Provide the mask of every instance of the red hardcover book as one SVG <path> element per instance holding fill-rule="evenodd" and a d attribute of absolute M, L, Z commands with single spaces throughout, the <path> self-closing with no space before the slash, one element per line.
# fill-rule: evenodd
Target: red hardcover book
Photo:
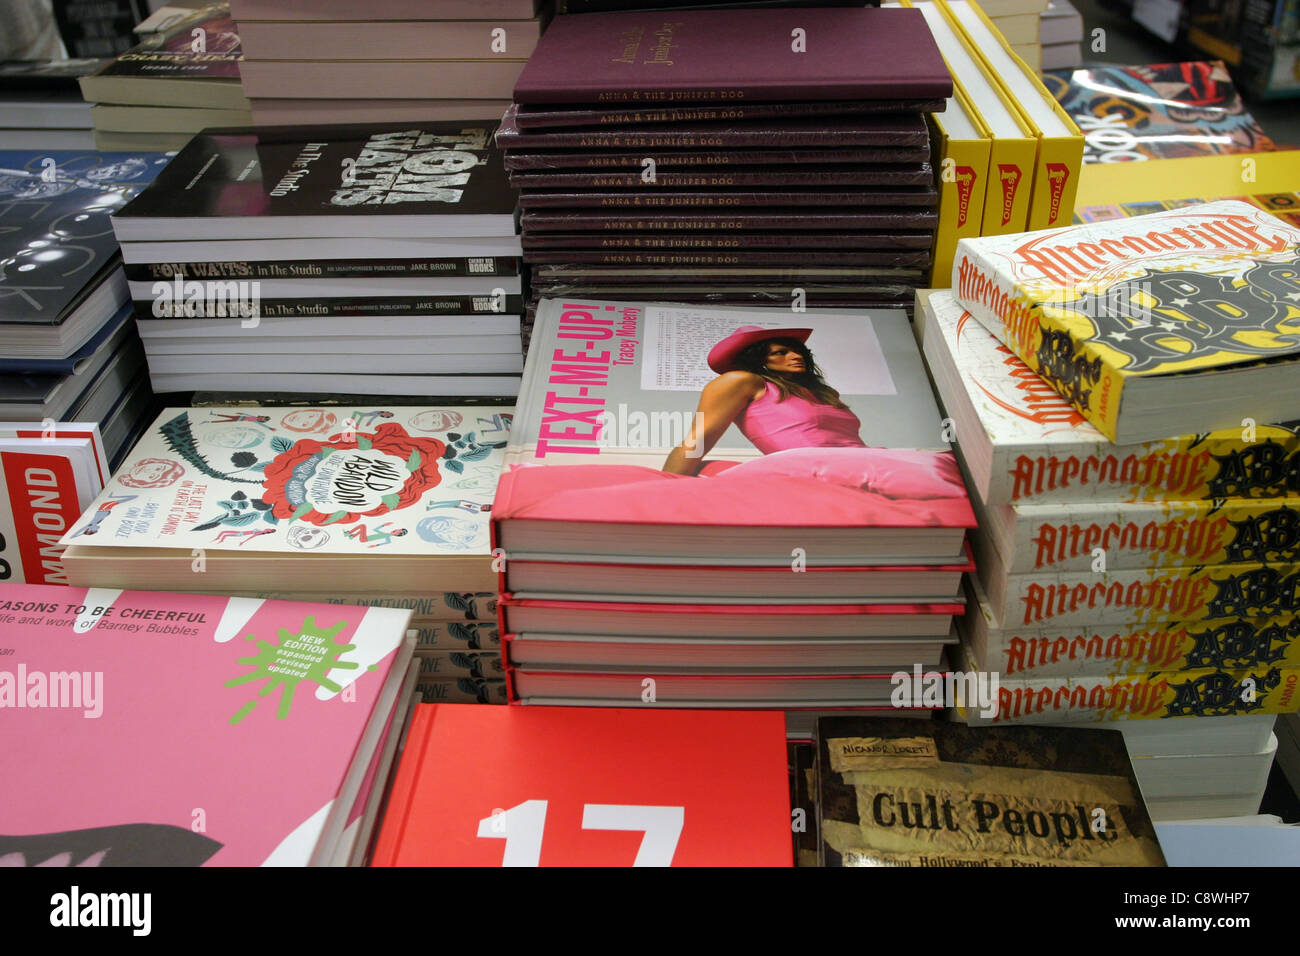
<path fill-rule="evenodd" d="M 712 102 L 919 98 L 948 97 L 952 92 L 952 80 L 922 15 L 911 9 L 824 8 L 709 11 L 638 12 L 556 18 L 543 36 L 515 86 L 515 101 L 527 104 L 695 104 Z"/>
<path fill-rule="evenodd" d="M 501 708 L 441 704 L 418 706 L 371 865 L 383 866 L 790 866 L 792 861 L 783 715 L 769 712 L 657 711 L 653 709 Z"/>

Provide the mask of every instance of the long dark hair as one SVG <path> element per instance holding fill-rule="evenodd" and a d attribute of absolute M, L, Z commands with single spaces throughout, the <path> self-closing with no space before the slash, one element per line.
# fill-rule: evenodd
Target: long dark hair
<path fill-rule="evenodd" d="M 805 343 L 793 338 L 773 338 L 759 341 L 744 349 L 736 359 L 737 368 L 750 372 L 775 385 L 779 392 L 778 401 L 782 401 L 791 395 L 839 408 L 847 408 L 837 392 L 824 381 L 823 374 Z M 785 345 L 800 354 L 804 361 L 806 372 L 796 375 L 786 375 L 773 372 L 766 365 L 769 347 L 774 344 Z"/>

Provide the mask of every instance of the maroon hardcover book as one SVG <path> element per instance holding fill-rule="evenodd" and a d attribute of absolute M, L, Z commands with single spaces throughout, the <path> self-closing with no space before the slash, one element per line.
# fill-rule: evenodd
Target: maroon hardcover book
<path fill-rule="evenodd" d="M 933 229 L 938 215 L 930 208 L 899 209 L 892 207 L 846 211 L 827 207 L 806 208 L 738 209 L 729 211 L 653 210 L 589 210 L 575 211 L 528 210 L 521 214 L 522 227 L 526 234 L 531 231 L 576 231 L 580 230 L 642 232 L 658 230 L 676 231 L 779 230 L 876 229 Z M 790 246 L 798 247 L 797 237 L 791 236 Z"/>
<path fill-rule="evenodd" d="M 658 251 L 706 249 L 765 249 L 788 250 L 793 243 L 789 233 L 746 232 L 729 234 L 715 233 L 662 233 L 640 234 L 608 233 L 557 233 L 524 234 L 521 238 L 523 250 L 568 249 L 584 249 Z M 877 231 L 844 231 L 822 232 L 809 231 L 798 233 L 798 245 L 801 250 L 819 249 L 854 250 L 865 248 L 864 244 L 883 234 Z"/>
<path fill-rule="evenodd" d="M 545 32 L 515 85 L 515 101 L 525 104 L 600 104 L 605 105 L 726 103 L 744 100 L 765 101 L 924 98 L 946 98 L 952 95 L 952 80 L 922 14 L 917 10 L 868 8 L 760 9 L 618 13 L 557 17 Z"/>
<path fill-rule="evenodd" d="M 923 277 L 913 262 L 928 261 L 928 255 L 905 253 L 873 253 L 881 263 L 856 266 L 795 265 L 761 266 L 707 266 L 679 269 L 655 265 L 630 267 L 589 264 L 539 264 L 532 267 L 534 293 L 542 286 L 561 284 L 579 279 L 601 285 L 614 286 L 670 281 L 731 287 L 782 284 L 846 284 L 886 281 L 917 286 Z"/>
<path fill-rule="evenodd" d="M 660 148 L 701 150 L 713 147 L 776 147 L 929 146 L 928 129 L 921 114 L 892 114 L 856 117 L 829 117 L 818 119 L 787 119 L 753 122 L 727 122 L 684 125 L 651 124 L 635 129 L 576 129 L 541 132 L 520 130 L 516 124 L 513 106 L 508 109 L 496 134 L 496 146 L 505 149 L 656 149 Z"/>
<path fill-rule="evenodd" d="M 893 99 L 889 100 L 837 100 L 770 103 L 749 103 L 737 102 L 716 105 L 618 108 L 584 105 L 566 108 L 523 106 L 516 113 L 516 122 L 521 129 L 549 129 L 569 127 L 620 127 L 647 124 L 706 122 L 859 114 L 943 112 L 947 103 L 940 99 Z"/>
<path fill-rule="evenodd" d="M 937 202 L 937 191 L 932 187 L 896 187 L 869 189 L 792 188 L 786 189 L 701 191 L 693 190 L 672 190 L 654 193 L 629 190 L 593 192 L 573 192 L 566 190 L 525 190 L 519 195 L 522 209 L 570 209 L 593 208 L 649 209 L 727 209 L 749 207 L 830 206 L 866 207 L 903 205 L 914 206 L 934 206 Z"/>
<path fill-rule="evenodd" d="M 880 264 L 881 254 L 892 255 L 890 251 L 909 244 L 882 240 L 877 247 L 864 252 L 813 250 L 758 251 L 700 250 L 685 252 L 659 252 L 580 250 L 534 250 L 524 252 L 524 261 L 531 264 L 563 264 L 578 263 L 633 266 L 668 265 L 726 266 L 755 265 L 816 264 L 854 266 Z M 928 250 L 929 241 L 917 249 Z"/>
<path fill-rule="evenodd" d="M 656 150 L 653 156 L 658 169 L 770 165 L 912 163 L 927 162 L 931 153 L 926 146 L 885 147 L 862 147 L 791 149 L 768 148 L 694 151 L 690 150 Z M 505 155 L 505 168 L 510 171 L 584 169 L 592 170 L 645 169 L 644 155 L 622 151 L 521 152 L 513 149 Z"/>
<path fill-rule="evenodd" d="M 731 168 L 717 170 L 663 171 L 646 169 L 641 171 L 518 172 L 508 174 L 511 184 L 521 188 L 607 189 L 649 191 L 684 188 L 705 189 L 726 189 L 730 187 L 774 187 L 925 186 L 935 183 L 934 170 L 928 162 L 919 164 L 869 165 L 830 168 L 818 167 L 762 167 L 753 169 Z"/>

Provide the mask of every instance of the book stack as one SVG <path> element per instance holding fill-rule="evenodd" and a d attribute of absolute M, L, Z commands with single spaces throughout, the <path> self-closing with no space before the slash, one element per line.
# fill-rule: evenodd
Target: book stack
<path fill-rule="evenodd" d="M 920 335 L 941 400 L 951 416 L 981 527 L 974 541 L 979 580 L 962 623 L 966 667 L 1001 672 L 999 723 L 1044 723 L 1277 714 L 1300 710 L 1293 639 L 1300 631 L 1294 585 L 1300 566 L 1294 528 L 1300 526 L 1291 461 L 1300 451 L 1300 401 L 1282 384 L 1300 351 L 1272 330 L 1293 321 L 1279 303 L 1298 293 L 1291 272 L 1298 232 L 1246 203 L 1226 202 L 1044 234 L 962 241 L 954 274 L 955 293 L 935 292 L 924 303 Z M 1163 721 L 1154 760 L 1138 773 L 1155 813 L 1189 816 L 1188 797 L 1238 798 L 1234 812 L 1260 794 L 1274 747 L 1268 718 L 1243 739 L 1215 741 L 1201 721 Z M 1061 257 L 1078 248 L 1103 249 L 1109 260 L 1103 272 Z M 1153 246 L 1167 235 L 1179 243 L 1198 243 L 1195 256 Z M 1191 292 L 1198 282 L 1219 297 L 1213 311 Z M 1224 777 L 1224 759 L 1253 767 L 1253 772 Z M 991 267 L 987 255 L 996 246 L 1011 266 Z M 1055 336 L 1061 336 L 1061 364 L 1048 362 Z M 1206 335 L 1219 337 L 1208 355 L 1195 344 Z M 1018 303 L 1011 315 L 993 301 Z M 1055 270 L 1072 270 L 1069 283 Z"/>
<path fill-rule="evenodd" d="M 82 100 L 77 85 L 77 78 L 103 66 L 105 61 L 87 59 L 78 60 L 0 61 L 0 150 L 73 149 L 95 148 L 90 106 Z"/>
<path fill-rule="evenodd" d="M 510 100 L 511 90 L 541 34 L 547 17 L 548 0 L 404 0 L 377 5 L 356 0 L 330 0 L 305 6 L 292 0 L 235 0 L 231 5 L 246 52 L 242 73 L 244 91 L 252 103 L 253 121 L 258 125 L 499 120 Z"/>
<path fill-rule="evenodd" d="M 1050 7 L 1052 0 L 980 0 L 979 6 L 1016 54 L 1034 71 L 1044 69 L 1042 41 L 1040 37 L 1042 20 Z"/>
<path fill-rule="evenodd" d="M 496 136 L 520 199 L 525 260 L 531 264 L 533 301 L 542 296 L 628 298 L 694 303 L 910 308 L 910 296 L 930 264 L 937 200 L 925 115 L 952 94 L 952 82 L 922 18 L 912 11 L 867 9 L 636 12 L 557 17 L 514 86 L 514 101 Z"/>
<path fill-rule="evenodd" d="M 836 716 L 818 719 L 814 777 L 816 861 L 803 855 L 804 866 L 976 867 L 1073 866 L 1160 867 L 1166 865 L 1151 813 L 1122 736 L 1114 732 L 1038 727 L 974 728 L 951 723 L 910 721 L 875 717 Z"/>
<path fill-rule="evenodd" d="M 567 298 L 541 301 L 502 479 L 492 511 L 494 542 L 502 569 L 501 636 L 512 697 L 526 704 L 639 705 L 786 709 L 791 733 L 808 735 L 812 714 L 829 707 L 896 707 L 924 716 L 944 703 L 916 690 L 911 674 L 939 668 L 953 639 L 953 618 L 963 612 L 959 581 L 968 568 L 963 532 L 975 523 L 902 310 L 861 312 L 806 311 L 794 327 L 788 311 Z"/>
<path fill-rule="evenodd" d="M 100 429 L 108 468 L 118 461 L 142 426 L 151 398 L 140 341 L 131 320 L 127 286 L 109 215 L 138 194 L 168 161 L 160 154 L 112 154 L 66 151 L 0 152 L 0 216 L 7 225 L 0 237 L 0 302 L 0 421 L 42 423 L 41 430 L 50 434 L 59 422 L 91 423 Z"/>
<path fill-rule="evenodd" d="M 409 123 L 400 125 L 210 131 L 194 138 L 153 185 L 114 216 L 155 392 L 219 390 L 225 393 L 468 397 L 515 396 L 522 367 L 520 250 L 514 222 L 515 198 L 492 140 L 495 123 Z"/>
<path fill-rule="evenodd" d="M 90 104 L 97 146 L 109 150 L 176 150 L 203 128 L 247 126 L 251 121 L 250 107 L 240 88 L 241 47 L 227 4 L 219 3 L 192 9 L 166 7 L 138 27 L 140 43 L 100 69 L 79 79 L 82 95 Z"/>
<path fill-rule="evenodd" d="M 23 783 L 10 789 L 0 810 L 0 850 L 8 866 L 257 866 L 360 865 L 368 850 L 388 772 L 406 720 L 413 678 L 406 612 L 380 608 L 0 583 L 0 616 L 11 655 L 0 666 L 0 703 L 10 741 L 0 754 L 2 773 Z M 80 786 L 66 786 L 74 770 Z"/>
<path fill-rule="evenodd" d="M 1081 65 L 1083 58 L 1084 25 L 1080 13 L 1066 0 L 1048 0 L 1047 6 L 1040 13 L 1038 38 L 1041 48 L 1041 70 L 1070 69 Z"/>
<path fill-rule="evenodd" d="M 169 408 L 159 417 L 93 503 L 71 524 L 62 540 L 68 581 L 84 586 L 206 592 L 255 599 L 308 600 L 318 604 L 363 603 L 407 611 L 418 633 L 421 693 L 433 700 L 504 701 L 504 677 L 482 658 L 499 647 L 494 626 L 495 582 L 487 525 L 513 409 L 488 405 L 473 407 L 364 407 L 336 412 L 320 406 Z"/>

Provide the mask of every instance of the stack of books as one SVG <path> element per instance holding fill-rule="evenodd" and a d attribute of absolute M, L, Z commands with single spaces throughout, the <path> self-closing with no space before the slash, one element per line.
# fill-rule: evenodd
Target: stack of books
<path fill-rule="evenodd" d="M 917 691 L 912 673 L 937 669 L 954 638 L 953 617 L 962 614 L 961 574 L 970 568 L 963 535 L 975 522 L 903 311 L 839 312 L 716 308 L 566 298 L 542 300 L 502 479 L 492 513 L 495 544 L 502 571 L 501 636 L 512 696 L 523 703 L 771 708 L 789 711 L 791 732 L 808 734 L 810 715 L 825 708 L 898 706 L 920 715 L 945 704 Z"/>
<path fill-rule="evenodd" d="M 70 149 L 87 149 L 95 146 L 90 108 L 82 99 L 77 86 L 77 78 L 104 66 L 105 61 L 89 59 L 78 60 L 0 61 L 0 150 Z"/>
<path fill-rule="evenodd" d="M 924 300 L 919 331 L 941 399 L 952 419 L 981 527 L 974 540 L 979 582 L 962 625 L 967 666 L 1001 673 L 999 723 L 1270 715 L 1300 709 L 1294 690 L 1300 656 L 1291 646 L 1300 629 L 1294 583 L 1300 574 L 1293 460 L 1300 450 L 1300 403 L 1282 381 L 1295 374 L 1296 347 L 1274 336 L 1286 313 L 1274 304 L 1300 292 L 1289 272 L 1299 232 L 1252 206 L 1233 201 L 1080 227 L 1061 233 L 975 240 L 959 244 L 954 293 L 936 292 Z M 1138 771 L 1154 812 L 1188 816 L 1189 778 L 1195 774 L 1201 798 L 1259 797 L 1275 745 L 1268 718 L 1234 741 L 1213 740 L 1201 721 L 1161 721 L 1159 760 Z M 1068 258 L 1070 249 L 1098 249 L 1109 258 L 1104 268 Z M 1249 764 L 1254 772 L 1224 778 L 1220 764 L 1225 758 Z M 1221 304 L 1211 309 L 1189 289 L 1214 288 Z M 1012 264 L 1001 268 L 988 265 L 994 247 Z M 1196 241 L 1195 257 L 1168 246 Z M 1240 317 L 1230 337 L 1223 328 L 1228 314 Z M 1218 336 L 1210 350 L 1196 344 L 1206 335 Z M 1022 303 L 1004 312 L 995 302 Z"/>
<path fill-rule="evenodd" d="M 207 127 L 246 127 L 251 121 L 250 107 L 240 88 L 241 43 L 226 4 L 222 3 L 192 9 L 166 7 L 137 27 L 140 43 L 79 81 L 83 98 L 90 104 L 98 148 L 110 150 L 177 150 L 194 134 Z"/>
<path fill-rule="evenodd" d="M 547 18 L 548 0 L 402 0 L 377 5 L 356 0 L 330 0 L 306 5 L 288 0 L 236 0 L 231 5 L 247 55 L 241 73 L 256 125 L 317 124 L 359 122 L 499 121 L 510 100 L 512 87 L 537 43 Z"/>
<path fill-rule="evenodd" d="M 698 303 L 775 305 L 798 310 L 808 307 L 910 307 L 910 296 L 930 266 L 937 198 L 925 116 L 952 94 L 952 81 L 921 17 L 913 11 L 853 9 L 638 12 L 559 17 L 549 28 L 520 77 L 496 142 L 506 150 L 511 183 L 519 188 L 525 260 L 532 264 L 532 296 L 625 298 Z"/>
<path fill-rule="evenodd" d="M 413 123 L 378 126 L 298 127 L 211 131 L 195 137 L 150 188 L 114 216 L 113 225 L 120 240 L 155 392 L 219 390 L 227 393 L 468 397 L 515 396 L 522 367 L 520 250 L 514 222 L 515 198 L 492 140 L 495 123 Z"/>
<path fill-rule="evenodd" d="M 1068 728 L 973 728 L 951 723 L 910 721 L 876 717 L 835 716 L 818 719 L 815 755 L 795 756 L 796 769 L 812 767 L 802 784 L 796 779 L 796 822 L 802 809 L 808 821 L 807 836 L 794 835 L 800 847 L 798 865 L 888 867 L 1166 866 L 1150 805 L 1120 733 Z"/>
<path fill-rule="evenodd" d="M 153 180 L 168 159 L 160 154 L 110 154 L 90 152 L 41 151 L 37 152 L 0 152 L 0 216 L 7 225 L 0 237 L 0 298 L 6 303 L 0 318 L 0 422 L 41 422 L 46 431 L 57 422 L 85 422 L 99 426 L 109 466 L 117 462 L 141 427 L 151 399 L 141 344 L 131 320 L 127 285 L 109 217 Z"/>
<path fill-rule="evenodd" d="M 413 676 L 406 612 L 380 608 L 0 583 L 0 616 L 11 655 L 0 667 L 8 744 L 0 754 L 0 773 L 23 784 L 10 789 L 0 810 L 6 864 L 13 866 L 260 866 L 359 865 L 366 856 L 395 749 L 407 720 Z M 82 786 L 68 788 L 68 773 L 74 772 Z"/>
<path fill-rule="evenodd" d="M 1080 66 L 1083 59 L 1084 26 L 1081 15 L 1067 0 L 1048 0 L 1047 6 L 1040 13 L 1038 38 L 1041 48 L 1041 70 L 1068 69 Z"/>
<path fill-rule="evenodd" d="M 62 538 L 68 581 L 85 586 L 210 592 L 256 599 L 268 597 L 328 603 L 365 603 L 410 611 L 423 658 L 440 662 L 422 664 L 421 681 L 432 699 L 504 700 L 504 678 L 479 658 L 496 650 L 494 575 L 487 524 L 513 410 L 509 406 L 469 407 L 282 407 L 258 406 L 165 409 L 105 488 Z"/>
<path fill-rule="evenodd" d="M 1035 72 L 1044 68 L 1042 42 L 1040 37 L 1042 21 L 1051 5 L 1052 0 L 980 0 L 979 5 L 985 14 L 1017 55 Z"/>

